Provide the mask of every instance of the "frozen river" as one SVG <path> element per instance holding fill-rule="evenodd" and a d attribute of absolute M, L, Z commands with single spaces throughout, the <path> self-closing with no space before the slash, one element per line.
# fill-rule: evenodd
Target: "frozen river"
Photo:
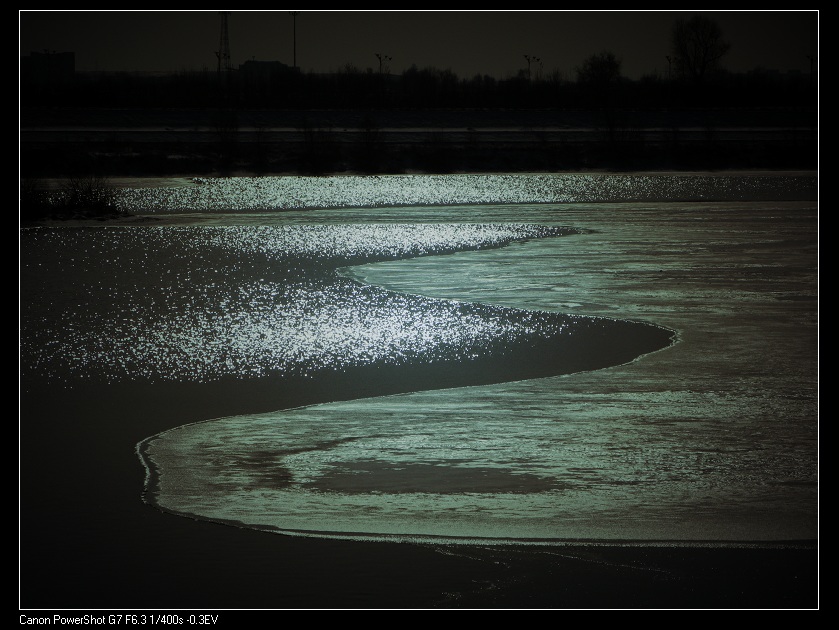
<path fill-rule="evenodd" d="M 269 388 L 275 382 L 365 370 L 351 399 L 216 418 L 168 428 L 137 445 L 147 472 L 145 500 L 169 512 L 257 529 L 310 535 L 460 541 L 612 541 L 720 544 L 815 539 L 818 531 L 818 214 L 813 179 L 805 177 L 580 177 L 407 176 L 390 178 L 269 178 L 194 182 L 185 186 L 134 188 L 123 193 L 137 212 L 157 220 L 118 227 L 35 229 L 22 231 L 23 371 L 27 378 L 64 387 L 87 384 L 213 383 L 231 378 Z M 374 368 L 391 383 L 405 374 L 397 394 L 378 396 Z M 446 366 L 432 379 L 436 361 Z"/>

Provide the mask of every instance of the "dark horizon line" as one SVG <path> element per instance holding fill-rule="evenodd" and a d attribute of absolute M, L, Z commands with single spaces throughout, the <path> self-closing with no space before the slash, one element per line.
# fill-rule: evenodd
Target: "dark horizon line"
<path fill-rule="evenodd" d="M 470 76 L 461 75 L 451 69 L 430 65 L 419 67 L 416 63 L 399 73 L 379 72 L 369 67 L 363 69 L 353 66 L 355 71 L 350 73 L 343 69 L 325 71 L 305 70 L 297 68 L 278 60 L 260 60 L 254 59 L 245 61 L 236 68 L 232 68 L 231 72 L 240 72 L 241 66 L 250 61 L 284 65 L 288 70 L 288 74 L 297 74 L 303 76 L 330 76 L 348 74 L 368 75 L 366 74 L 400 77 L 412 70 L 425 71 L 429 70 L 452 74 L 458 80 L 469 81 L 477 77 L 484 78 L 488 77 L 500 82 L 526 79 L 536 82 L 549 82 L 557 80 L 564 82 L 577 82 L 574 77 L 557 70 L 543 73 L 543 76 L 528 78 L 523 67 L 518 75 L 504 77 L 488 73 L 476 73 Z M 174 76 L 186 74 L 216 74 L 218 70 L 207 66 L 202 68 L 128 70 L 124 69 L 94 70 L 86 69 L 72 71 L 76 75 L 95 75 Z M 795 76 L 807 76 L 814 73 L 795 68 L 783 69 L 775 67 L 756 66 L 750 69 L 737 71 L 720 68 L 717 73 L 724 76 L 746 76 L 754 74 L 766 74 L 784 77 Z M 652 78 L 657 79 L 678 81 L 678 77 L 666 77 L 667 72 L 653 71 L 635 78 L 623 75 L 618 78 L 623 81 L 637 82 Z M 68 54 L 53 51 L 47 54 Z M 20 57 L 21 61 L 30 55 Z"/>

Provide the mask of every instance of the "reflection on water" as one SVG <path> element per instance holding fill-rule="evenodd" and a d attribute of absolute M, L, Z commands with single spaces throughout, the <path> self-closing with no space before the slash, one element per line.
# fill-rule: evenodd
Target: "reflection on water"
<path fill-rule="evenodd" d="M 816 177 L 784 175 L 747 176 L 664 174 L 517 174 L 505 175 L 388 175 L 384 176 L 274 177 L 195 179 L 191 186 L 153 189 L 146 188 L 120 191 L 119 202 L 130 211 L 144 213 L 201 212 L 253 212 L 309 208 L 375 207 L 498 204 L 665 201 L 816 199 L 817 190 Z"/>
<path fill-rule="evenodd" d="M 336 267 L 353 262 L 399 258 L 468 249 L 495 248 L 513 241 L 575 233 L 572 229 L 520 225 L 408 224 L 402 225 L 317 225 L 28 230 L 23 235 L 24 264 L 22 358 L 24 373 L 65 381 L 212 381 L 224 376 L 247 378 L 307 373 L 380 363 L 391 365 L 471 360 L 506 352 L 521 344 L 619 324 L 574 316 L 562 316 L 397 294 L 334 275 Z"/>

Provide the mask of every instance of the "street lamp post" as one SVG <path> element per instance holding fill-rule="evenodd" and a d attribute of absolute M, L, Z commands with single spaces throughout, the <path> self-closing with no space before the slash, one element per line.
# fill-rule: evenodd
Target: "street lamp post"
<path fill-rule="evenodd" d="M 296 71 L 297 68 L 296 55 L 296 19 L 297 11 L 291 11 L 290 14 L 293 19 L 293 67 Z"/>
<path fill-rule="evenodd" d="M 392 60 L 392 57 L 378 53 L 375 53 L 375 55 L 379 61 L 379 74 L 381 75 L 383 71 L 383 62 L 386 62 Z"/>
<path fill-rule="evenodd" d="M 524 58 L 528 61 L 528 79 L 531 80 L 532 78 L 531 67 L 531 63 L 534 62 L 538 63 L 540 72 L 539 76 L 541 76 L 542 60 L 541 58 L 531 55 L 524 54 Z"/>
<path fill-rule="evenodd" d="M 386 83 L 385 78 L 383 73 L 383 69 L 387 69 L 389 73 L 389 68 L 383 65 L 393 59 L 391 57 L 377 52 L 375 55 L 379 62 L 379 80 L 381 96 L 379 97 L 383 100 L 385 96 L 386 87 Z"/>

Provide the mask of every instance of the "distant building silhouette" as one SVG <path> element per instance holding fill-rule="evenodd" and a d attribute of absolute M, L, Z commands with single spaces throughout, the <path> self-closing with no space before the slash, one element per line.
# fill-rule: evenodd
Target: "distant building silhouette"
<path fill-rule="evenodd" d="M 71 82 L 75 75 L 75 52 L 70 52 L 33 52 L 28 56 L 21 57 L 21 81 L 33 85 L 42 85 L 65 84 Z"/>

